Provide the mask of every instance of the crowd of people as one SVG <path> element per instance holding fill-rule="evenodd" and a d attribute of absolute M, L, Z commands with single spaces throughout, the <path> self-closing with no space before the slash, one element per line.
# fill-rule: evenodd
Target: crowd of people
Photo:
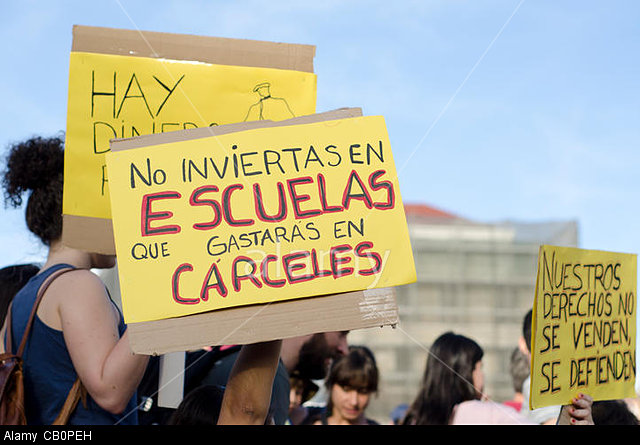
<path fill-rule="evenodd" d="M 374 425 L 380 423 L 366 415 L 370 400 L 377 393 L 381 376 L 374 354 L 367 346 L 347 344 L 348 331 L 326 332 L 248 345 L 224 345 L 187 353 L 184 399 L 177 409 L 163 409 L 157 405 L 158 359 L 132 352 L 123 317 L 104 284 L 92 270 L 114 267 L 115 257 L 91 253 L 68 247 L 61 243 L 64 148 L 63 139 L 35 137 L 11 146 L 2 180 L 5 202 L 19 208 L 27 194 L 26 225 L 49 249 L 44 265 L 16 265 L 0 270 L 4 349 L 15 351 L 25 331 L 32 308 L 37 307 L 36 315 L 23 356 L 26 412 L 28 424 L 51 424 L 58 415 L 71 388 L 76 384 L 81 384 L 82 398 L 69 419 L 70 424 L 149 425 L 153 424 L 184 425 L 255 424 L 300 425 Z M 594 402 L 588 394 L 577 394 L 570 405 L 528 412 L 527 372 L 530 355 L 531 317 L 529 312 L 524 318 L 522 341 L 514 356 L 514 389 L 517 396 L 509 403 L 494 403 L 484 394 L 483 349 L 473 339 L 451 332 L 444 333 L 430 346 L 420 388 L 416 388 L 416 397 L 394 419 L 394 423 L 403 425 L 454 424 L 637 424 L 636 418 L 623 401 Z M 46 281 L 47 286 L 40 301 L 39 291 Z M 313 399 L 321 401 L 315 404 L 304 403 Z"/>

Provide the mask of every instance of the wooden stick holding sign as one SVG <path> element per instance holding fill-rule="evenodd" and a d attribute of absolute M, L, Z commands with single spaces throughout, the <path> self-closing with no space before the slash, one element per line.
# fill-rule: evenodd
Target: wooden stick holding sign
<path fill-rule="evenodd" d="M 250 343 L 320 332 L 390 325 L 398 323 L 393 286 L 414 282 L 416 275 L 398 183 L 384 120 L 380 117 L 362 117 L 359 109 L 346 109 L 282 121 L 229 125 L 113 141 L 107 158 L 116 249 L 118 254 L 124 314 L 136 352 L 157 353 L 231 343 Z"/>
<path fill-rule="evenodd" d="M 162 355 L 159 361 L 158 394 L 157 400 L 158 406 L 168 408 L 177 408 L 182 400 L 184 395 L 185 354 L 182 350 Z"/>
<path fill-rule="evenodd" d="M 635 396 L 636 354 L 637 255 L 551 246 L 540 246 L 535 299 L 532 322 L 532 345 L 530 409 L 551 405 L 566 405 L 580 392 L 588 394 L 595 400 L 618 399 Z"/>

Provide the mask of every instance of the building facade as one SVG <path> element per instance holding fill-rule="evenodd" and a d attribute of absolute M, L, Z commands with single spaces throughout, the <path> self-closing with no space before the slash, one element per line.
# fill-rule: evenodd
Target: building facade
<path fill-rule="evenodd" d="M 545 244 L 578 247 L 578 225 L 575 221 L 528 223 L 503 222 L 491 224 L 475 222 L 425 205 L 405 205 L 407 219 L 417 274 L 417 283 L 396 288 L 400 319 L 399 326 L 352 331 L 349 336 L 349 343 L 367 345 L 376 355 L 381 375 L 380 393 L 371 402 L 368 414 L 382 423 L 389 423 L 391 410 L 402 403 L 410 404 L 419 389 L 430 346 L 441 333 L 451 331 L 471 337 L 481 345 L 484 351 L 485 392 L 492 400 L 501 402 L 513 398 L 514 391 L 509 368 L 512 351 L 517 346 L 524 315 L 533 305 L 539 245 Z"/>
<path fill-rule="evenodd" d="M 492 400 L 501 401 L 511 399 L 514 393 L 509 368 L 511 353 L 518 343 L 523 317 L 533 304 L 539 245 L 546 244 L 578 247 L 577 223 L 573 221 L 559 222 L 527 223 L 504 222 L 491 224 L 475 222 L 422 204 L 410 205 L 404 204 L 417 274 L 417 283 L 395 288 L 400 322 L 395 328 L 387 327 L 352 331 L 349 335 L 349 344 L 368 346 L 375 354 L 381 374 L 380 391 L 372 400 L 367 415 L 383 423 L 390 423 L 390 413 L 398 405 L 411 403 L 419 388 L 430 346 L 439 335 L 449 330 L 471 337 L 481 345 L 484 351 L 485 392 Z M 98 271 L 118 305 L 120 295 L 116 269 Z"/>

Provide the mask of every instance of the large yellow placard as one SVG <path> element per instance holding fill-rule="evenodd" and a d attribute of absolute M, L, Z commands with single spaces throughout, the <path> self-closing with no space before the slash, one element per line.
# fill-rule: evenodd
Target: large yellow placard
<path fill-rule="evenodd" d="M 535 300 L 533 311 L 531 381 L 530 405 L 532 409 L 544 406 L 569 404 L 571 399 L 579 393 L 589 394 L 596 400 L 618 399 L 635 396 L 636 356 L 636 329 L 637 255 L 551 246 L 541 246 L 539 256 Z"/>
<path fill-rule="evenodd" d="M 278 120 L 315 113 L 316 91 L 316 76 L 312 73 L 283 69 L 220 65 L 198 62 L 79 52 L 72 51 L 70 58 L 68 113 L 65 152 L 65 176 L 63 214 L 109 219 L 111 215 L 109 197 L 109 178 L 104 157 L 109 150 L 109 140 L 200 127 L 212 126 L 251 120 Z"/>
<path fill-rule="evenodd" d="M 271 127 L 112 152 L 107 155 L 115 239 L 125 320 L 129 323 L 168 318 L 224 308 L 405 284 L 415 281 L 416 276 L 405 216 L 386 126 L 383 117 L 359 117 L 314 123 Z"/>

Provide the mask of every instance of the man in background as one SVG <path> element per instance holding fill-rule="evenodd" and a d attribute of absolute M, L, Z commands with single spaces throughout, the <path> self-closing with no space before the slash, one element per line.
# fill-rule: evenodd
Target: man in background
<path fill-rule="evenodd" d="M 523 395 L 523 385 L 529 376 L 530 368 L 529 359 L 521 350 L 519 346 L 512 351 L 510 366 L 510 372 L 512 379 L 514 394 L 512 399 L 504 402 L 504 404 L 512 407 L 517 411 L 521 411 L 522 404 L 524 396 Z"/>
<path fill-rule="evenodd" d="M 540 424 L 551 425 L 555 424 L 562 406 L 548 406 L 531 410 L 529 409 L 530 391 L 530 374 L 523 384 L 523 397 L 521 410 L 521 414 L 533 421 Z M 525 316 L 523 321 L 522 334 L 519 340 L 519 348 L 526 357 L 530 367 L 531 354 L 532 316 L 532 309 L 530 309 Z"/>

